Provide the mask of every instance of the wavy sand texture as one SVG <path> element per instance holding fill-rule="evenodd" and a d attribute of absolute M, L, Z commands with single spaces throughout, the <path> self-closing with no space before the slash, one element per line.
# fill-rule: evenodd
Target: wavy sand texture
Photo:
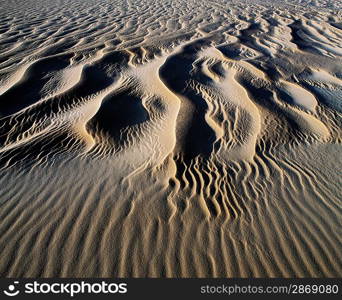
<path fill-rule="evenodd" d="M 342 131 L 342 7 L 340 1 L 319 0 L 257 1 L 237 1 L 86 0 L 32 1 L 0 0 L 0 275 L 8 277 L 105 277 L 109 276 L 132 277 L 333 277 L 342 275 L 341 153 Z"/>

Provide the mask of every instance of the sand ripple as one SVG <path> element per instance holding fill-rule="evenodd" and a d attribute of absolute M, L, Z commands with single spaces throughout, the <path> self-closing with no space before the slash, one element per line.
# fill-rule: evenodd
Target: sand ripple
<path fill-rule="evenodd" d="M 25 1 L 0 1 L 0 252 L 0 275 L 10 277 L 87 277 L 91 276 L 178 277 L 339 277 L 342 273 L 341 191 L 342 93 L 342 16 L 339 1 L 320 0 L 256 1 L 120 1 L 91 0 Z"/>

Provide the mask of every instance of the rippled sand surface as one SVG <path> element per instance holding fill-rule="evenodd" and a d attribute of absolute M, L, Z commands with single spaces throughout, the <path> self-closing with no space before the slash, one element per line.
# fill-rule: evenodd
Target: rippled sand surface
<path fill-rule="evenodd" d="M 32 1 L 0 0 L 0 275 L 6 277 L 342 277 L 342 210 L 341 206 L 342 128 L 342 5 L 340 1 L 319 0 L 257 1 L 151 0 L 129 1 L 86 0 Z"/>

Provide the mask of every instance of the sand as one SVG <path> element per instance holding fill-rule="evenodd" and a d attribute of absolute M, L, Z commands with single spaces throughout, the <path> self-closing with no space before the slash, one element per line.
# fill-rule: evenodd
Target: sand
<path fill-rule="evenodd" d="M 342 223 L 341 188 L 342 146 L 342 5 L 340 1 L 319 0 L 257 1 L 191 0 L 187 1 L 31 0 L 26 1 L 0 0 L 0 273 L 2 277 L 332 277 L 342 276 Z"/>

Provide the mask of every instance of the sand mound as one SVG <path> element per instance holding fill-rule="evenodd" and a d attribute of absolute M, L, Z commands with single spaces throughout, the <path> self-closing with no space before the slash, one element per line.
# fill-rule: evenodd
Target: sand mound
<path fill-rule="evenodd" d="M 339 1 L 318 0 L 258 1 L 115 1 L 99 0 L 20 1 L 0 1 L 0 255 L 0 275 L 8 277 L 107 277 L 333 277 L 342 275 L 341 202 L 342 82 L 342 15 Z"/>

